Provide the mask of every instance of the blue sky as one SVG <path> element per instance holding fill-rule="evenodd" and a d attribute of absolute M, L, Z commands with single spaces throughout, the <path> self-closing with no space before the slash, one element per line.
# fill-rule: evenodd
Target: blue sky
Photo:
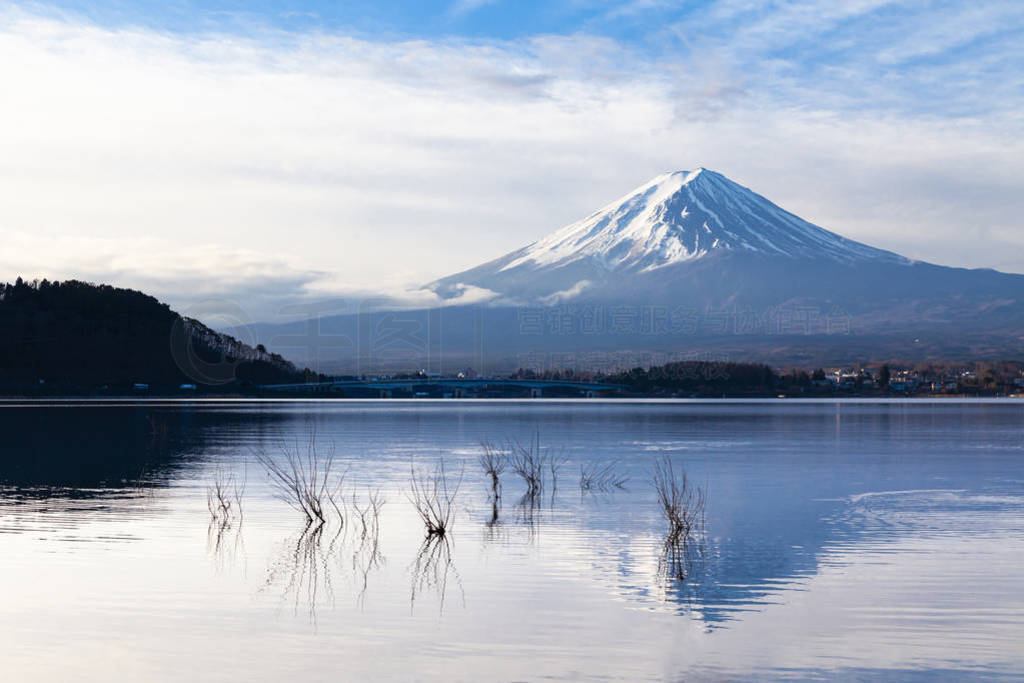
<path fill-rule="evenodd" d="M 798 0 L 483 2 L 100 2 L 0 3 L 0 276 L 84 277 L 148 289 L 185 309 L 204 299 L 228 299 L 263 319 L 296 302 L 385 290 L 398 293 L 517 248 L 592 211 L 663 171 L 712 167 L 819 225 L 864 242 L 938 263 L 1024 272 L 1024 2 L 1002 0 Z"/>
<path fill-rule="evenodd" d="M 459 0 L 452 2 L 377 1 L 311 2 L 253 0 L 249 2 L 113 2 L 102 0 L 98 2 L 61 2 L 35 6 L 40 10 L 62 9 L 107 26 L 139 25 L 178 32 L 205 31 L 248 32 L 258 27 L 271 27 L 293 31 L 317 30 L 346 33 L 375 39 L 444 38 L 452 37 L 509 40 L 541 34 L 563 34 L 584 31 L 640 42 L 659 32 L 659 24 L 681 20 L 706 8 L 709 2 L 642 2 L 624 3 L 591 1 L 537 2 L 526 0 Z"/>

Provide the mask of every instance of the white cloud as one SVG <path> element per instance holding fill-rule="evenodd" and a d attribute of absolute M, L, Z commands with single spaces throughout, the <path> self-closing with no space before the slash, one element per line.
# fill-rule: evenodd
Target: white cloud
<path fill-rule="evenodd" d="M 867 60 L 831 63 L 825 77 L 793 75 L 794 63 L 782 57 L 755 63 L 748 59 L 756 39 L 741 45 L 695 42 L 676 57 L 653 59 L 606 38 L 583 35 L 542 37 L 511 43 L 457 41 L 376 43 L 341 36 L 266 32 L 258 38 L 168 35 L 141 29 L 107 30 L 71 19 L 56 21 L 10 10 L 0 22 L 0 278 L 77 276 L 149 289 L 179 307 L 214 296 L 245 301 L 258 317 L 284 304 L 379 291 L 407 301 L 409 287 L 489 260 L 571 222 L 665 169 L 712 167 L 824 227 L 919 259 L 1024 271 L 1019 242 L 1024 154 L 1019 85 L 1003 71 L 973 73 L 964 62 L 930 67 L 925 76 L 974 94 L 988 78 L 996 95 L 988 108 L 974 97 L 969 114 L 917 110 L 898 97 L 907 80 L 890 84 L 864 71 Z M 781 28 L 752 23 L 748 33 L 778 42 Z M 871 93 L 857 100 L 841 92 Z"/>
<path fill-rule="evenodd" d="M 581 280 L 568 289 L 556 292 L 542 299 L 542 303 L 549 305 L 553 305 L 570 300 L 579 296 L 582 292 L 591 287 L 592 283 L 587 280 Z"/>

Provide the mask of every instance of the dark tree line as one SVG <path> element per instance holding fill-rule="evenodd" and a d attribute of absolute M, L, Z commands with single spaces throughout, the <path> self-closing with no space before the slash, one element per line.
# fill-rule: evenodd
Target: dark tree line
<path fill-rule="evenodd" d="M 645 369 L 640 367 L 606 376 L 604 380 L 613 383 L 626 385 L 644 393 L 655 393 L 661 391 L 679 391 L 711 395 L 753 393 L 761 393 L 773 391 L 783 384 L 783 379 L 770 366 L 754 363 L 703 361 L 680 361 Z M 786 383 L 794 381 L 786 377 Z"/>
<path fill-rule="evenodd" d="M 253 349 L 228 336 L 217 333 L 197 322 L 182 317 L 154 298 L 139 291 L 77 281 L 51 282 L 46 280 L 26 282 L 19 278 L 14 284 L 0 283 L 0 385 L 8 387 L 57 385 L 68 389 L 87 390 L 105 386 L 122 389 L 138 382 L 156 385 L 202 384 L 204 379 L 184 370 L 172 351 L 172 333 L 177 331 L 192 355 L 205 363 L 231 365 L 235 383 L 260 383 L 301 381 L 303 374 L 280 356 Z"/>

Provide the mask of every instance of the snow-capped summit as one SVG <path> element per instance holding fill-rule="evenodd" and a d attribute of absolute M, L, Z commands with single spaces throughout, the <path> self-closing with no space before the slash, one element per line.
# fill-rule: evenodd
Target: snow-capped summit
<path fill-rule="evenodd" d="M 700 258 L 716 250 L 741 250 L 797 257 L 826 257 L 846 262 L 864 259 L 900 259 L 896 255 L 849 240 L 807 222 L 783 210 L 764 198 L 715 172 L 700 168 L 694 171 L 680 171 L 662 174 L 584 219 L 563 228 L 524 248 L 502 270 L 525 266 L 551 266 L 588 258 L 611 270 L 624 268 L 646 270 Z"/>
<path fill-rule="evenodd" d="M 523 248 L 477 268 L 434 282 L 427 287 L 446 298 L 458 297 L 471 288 L 488 290 L 507 300 L 557 299 L 573 296 L 620 276 L 649 274 L 719 255 L 739 254 L 828 261 L 848 265 L 865 262 L 908 263 L 903 257 L 844 238 L 814 225 L 786 211 L 761 196 L 715 172 L 702 168 L 662 174 L 585 218 L 552 233 Z"/>

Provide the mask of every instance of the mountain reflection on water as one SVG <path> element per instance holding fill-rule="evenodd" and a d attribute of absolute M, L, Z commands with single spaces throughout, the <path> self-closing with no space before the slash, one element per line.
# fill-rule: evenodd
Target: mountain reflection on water
<path fill-rule="evenodd" d="M 1022 672 L 1024 665 L 1009 642 L 1024 632 L 1020 597 L 1024 499 L 1020 404 L 730 404 L 245 403 L 200 403 L 0 407 L 0 543 L 18 551 L 0 570 L 12 580 L 42 563 L 48 540 L 75 540 L 61 550 L 83 578 L 125 565 L 144 571 L 128 579 L 143 594 L 175 589 L 169 612 L 200 604 L 222 618 L 216 638 L 249 635 L 264 607 L 296 639 L 294 619 L 313 628 L 304 637 L 366 639 L 373 634 L 432 651 L 431 630 L 446 632 L 445 652 L 461 656 L 470 671 L 483 643 L 499 632 L 563 673 L 609 670 L 626 678 L 691 673 L 730 676 L 783 671 L 953 671 Z M 347 470 L 345 524 L 310 525 L 275 496 L 252 454 L 309 434 L 334 446 L 339 468 Z M 670 456 L 708 489 L 707 535 L 680 581 L 673 570 L 650 478 L 654 457 Z M 529 497 L 512 471 L 504 472 L 498 500 L 475 463 L 481 444 L 537 434 L 565 454 L 557 488 Z M 440 459 L 466 465 L 454 527 L 447 538 L 427 537 L 407 499 L 410 462 L 431 466 Z M 248 480 L 240 519 L 211 519 L 204 498 L 213 472 L 226 469 Z M 628 481 L 622 490 L 581 492 L 575 479 L 585 462 L 614 462 Z M 636 661 L 591 669 L 579 664 L 589 640 L 607 639 L 606 656 L 636 650 Z M 137 607 L 100 579 L 86 588 L 123 611 Z M 666 636 L 691 645 L 649 652 L 643 650 Z M 372 491 L 381 497 L 379 516 L 360 518 Z M 83 590 L 80 581 L 47 567 L 68 591 Z M 960 632 L 955 658 L 936 645 Z M 867 645 L 853 654 L 836 640 L 841 635 Z M 564 646 L 561 655 L 542 648 L 542 634 Z M 759 646 L 776 639 L 788 662 Z M 438 675 L 450 670 L 424 653 Z M 795 626 L 817 620 L 817 630 Z"/>

